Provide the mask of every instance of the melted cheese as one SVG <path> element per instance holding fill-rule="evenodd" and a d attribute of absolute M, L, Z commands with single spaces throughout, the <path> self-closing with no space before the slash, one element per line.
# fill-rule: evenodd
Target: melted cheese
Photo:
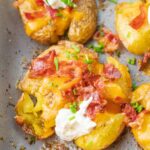
<path fill-rule="evenodd" d="M 76 113 L 72 113 L 70 109 L 62 109 L 59 111 L 55 121 L 56 121 L 56 125 L 55 129 L 57 136 L 59 136 L 62 140 L 71 141 L 79 137 L 87 134 L 91 132 L 91 131 L 96 125 L 97 124 L 90 119 L 90 118 L 85 116 L 86 110 L 90 103 L 91 103 L 92 99 L 92 97 L 88 98 L 90 99 L 84 101 L 81 103 L 79 111 Z"/>

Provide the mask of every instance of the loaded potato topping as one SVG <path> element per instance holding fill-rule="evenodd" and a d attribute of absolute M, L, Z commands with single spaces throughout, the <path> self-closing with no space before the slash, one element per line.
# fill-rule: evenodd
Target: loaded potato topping
<path fill-rule="evenodd" d="M 93 146 L 97 150 L 105 148 L 109 145 L 114 142 L 116 138 L 120 135 L 125 125 L 124 121 L 125 115 L 122 110 L 122 104 L 129 104 L 129 96 L 131 93 L 131 79 L 127 67 L 121 64 L 115 59 L 108 56 L 106 64 L 100 64 L 98 61 L 98 57 L 96 53 L 79 44 L 67 41 L 61 41 L 58 45 L 52 46 L 35 59 L 32 62 L 28 71 L 23 79 L 19 84 L 19 88 L 23 91 L 22 95 L 16 106 L 16 121 L 22 128 L 25 132 L 36 136 L 37 138 L 42 139 L 49 137 L 55 132 L 60 138 L 68 141 L 75 140 L 75 143 L 80 147 L 84 149 L 92 150 Z M 105 140 L 107 136 L 110 136 L 109 140 Z M 118 134 L 113 134 L 115 132 Z"/>

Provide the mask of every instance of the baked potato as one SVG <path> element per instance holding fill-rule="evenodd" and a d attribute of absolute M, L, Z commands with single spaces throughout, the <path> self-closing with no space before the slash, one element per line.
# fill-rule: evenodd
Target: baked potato
<path fill-rule="evenodd" d="M 25 29 L 27 35 L 33 39 L 43 44 L 50 44 L 55 43 L 64 35 L 66 35 L 67 30 L 68 32 L 68 36 L 71 41 L 73 41 L 81 43 L 85 43 L 93 34 L 96 28 L 97 24 L 97 9 L 95 0 L 78 0 L 74 1 L 74 3 L 70 1 L 71 4 L 74 4 L 74 6 L 71 6 L 67 3 L 63 10 L 63 8 L 54 8 L 49 4 L 48 6 L 47 1 L 41 0 L 17 0 L 19 11 L 21 15 Z M 62 3 L 62 1 L 58 0 L 53 4 L 57 4 Z"/>
<path fill-rule="evenodd" d="M 146 83 L 141 85 L 133 92 L 132 97 L 132 103 L 134 103 L 136 102 L 142 105 L 144 109 L 139 115 L 136 122 L 138 122 L 138 126 L 133 126 L 132 129 L 133 134 L 136 140 L 139 144 L 144 150 L 149 150 L 150 148 L 150 136 L 149 138 L 150 131 L 150 127 L 149 129 L 150 123 L 150 111 L 149 107 L 150 93 L 150 83 Z"/>
<path fill-rule="evenodd" d="M 148 19 L 148 11 L 149 5 L 148 1 L 147 3 L 141 1 L 137 1 L 132 3 L 125 2 L 118 4 L 115 11 L 115 21 L 116 29 L 118 33 L 120 39 L 126 48 L 132 53 L 140 55 L 150 51 L 150 25 Z"/>
<path fill-rule="evenodd" d="M 74 42 L 65 41 L 61 41 L 56 45 L 52 46 L 37 57 L 37 58 L 33 60 L 27 72 L 24 77 L 20 82 L 18 88 L 24 92 L 16 105 L 16 117 L 15 117 L 17 124 L 21 126 L 26 133 L 34 135 L 39 139 L 44 139 L 55 133 L 54 126 L 55 128 L 55 120 L 59 110 L 63 108 L 68 108 L 75 102 L 79 104 L 87 97 L 92 96 L 94 100 L 92 101 L 87 109 L 86 115 L 94 121 L 96 122 L 97 126 L 88 134 L 75 139 L 75 143 L 80 147 L 86 150 L 95 150 L 104 149 L 116 140 L 116 139 L 121 133 L 124 128 L 124 115 L 121 110 L 121 104 L 128 101 L 128 96 L 130 95 L 131 87 L 131 79 L 126 67 L 118 62 L 117 60 L 111 57 L 108 57 L 108 62 L 104 64 L 99 63 L 97 53 L 91 50 L 86 48 L 82 45 Z M 86 144 L 91 142 L 92 139 L 92 144 Z M 115 131 L 118 134 L 114 134 Z"/>

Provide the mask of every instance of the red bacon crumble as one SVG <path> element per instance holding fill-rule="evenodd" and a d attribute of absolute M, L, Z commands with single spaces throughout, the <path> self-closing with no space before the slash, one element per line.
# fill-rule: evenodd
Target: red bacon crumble
<path fill-rule="evenodd" d="M 53 19 L 55 19 L 57 17 L 56 13 L 57 15 L 58 11 L 57 9 L 53 9 L 52 7 L 45 5 L 45 7 L 49 14 L 52 18 Z"/>
<path fill-rule="evenodd" d="M 100 43 L 104 44 L 104 51 L 107 52 L 111 52 L 109 53 L 113 52 L 119 48 L 120 40 L 119 42 L 119 37 L 115 34 L 114 34 L 105 27 L 103 27 L 99 30 L 101 31 L 97 31 L 94 36 L 94 39 Z"/>
<path fill-rule="evenodd" d="M 142 4 L 140 7 L 140 14 L 131 21 L 130 24 L 131 27 L 137 30 L 138 29 L 143 25 L 146 19 L 146 10 L 144 5 Z"/>
<path fill-rule="evenodd" d="M 44 6 L 44 0 L 36 0 L 36 4 L 39 6 Z"/>
<path fill-rule="evenodd" d="M 150 52 L 146 52 L 148 53 L 145 53 L 141 62 L 139 70 L 143 70 L 147 65 L 150 59 Z"/>
<path fill-rule="evenodd" d="M 122 112 L 124 112 L 127 118 L 126 119 L 126 123 L 129 124 L 130 122 L 134 122 L 137 118 L 137 114 L 135 110 L 131 105 L 126 103 L 127 104 L 122 104 L 121 108 L 122 110 Z"/>
<path fill-rule="evenodd" d="M 24 12 L 25 17 L 29 20 L 33 20 L 39 18 L 44 17 L 45 13 L 44 11 L 35 11 L 33 12 Z"/>
<path fill-rule="evenodd" d="M 121 74 L 119 70 L 116 68 L 115 67 L 113 64 L 105 64 L 104 67 L 104 73 L 105 77 L 112 80 L 121 78 Z"/>
<path fill-rule="evenodd" d="M 55 55 L 56 57 L 56 53 L 53 49 L 53 51 L 51 51 L 43 57 L 38 58 L 33 61 L 31 65 L 30 70 L 29 77 L 31 78 L 35 78 L 45 76 L 49 76 L 55 73 L 56 69 L 55 70 L 54 59 Z"/>

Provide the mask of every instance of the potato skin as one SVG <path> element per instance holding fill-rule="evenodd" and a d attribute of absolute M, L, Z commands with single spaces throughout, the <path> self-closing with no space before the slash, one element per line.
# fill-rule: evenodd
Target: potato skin
<path fill-rule="evenodd" d="M 125 126 L 124 121 L 123 123 L 124 117 L 124 115 L 122 114 L 111 114 L 106 112 L 97 115 L 95 121 L 97 124 L 96 128 L 88 134 L 84 136 L 78 138 L 75 142 L 77 145 L 78 146 L 84 150 L 100 150 L 104 149 L 114 142 L 121 133 Z"/>
<path fill-rule="evenodd" d="M 131 102 L 137 102 L 141 104 L 146 110 L 150 111 L 150 83 L 145 83 L 141 85 L 132 93 L 132 97 Z"/>
<path fill-rule="evenodd" d="M 96 5 L 95 0 L 79 0 L 77 8 L 77 12 L 81 13 L 81 18 L 76 18 L 75 16 L 71 22 L 68 34 L 68 36 L 71 41 L 75 41 L 80 43 L 84 43 L 88 40 L 89 40 L 92 35 L 94 34 L 97 24 L 97 9 Z"/>
<path fill-rule="evenodd" d="M 120 39 L 126 48 L 131 52 L 139 55 L 144 54 L 144 53 L 149 51 L 150 43 L 150 27 L 147 21 L 147 18 L 146 20 L 142 26 L 138 29 L 134 29 L 129 25 L 132 20 L 140 14 L 140 6 L 143 5 L 147 12 L 147 4 L 143 2 L 139 1 L 136 2 L 132 3 L 130 3 L 124 2 L 120 4 L 117 5 L 115 12 L 115 21 L 116 29 L 118 33 Z"/>
<path fill-rule="evenodd" d="M 150 148 L 150 127 L 149 129 L 150 123 L 150 104 L 149 106 L 150 100 L 150 83 L 146 83 L 141 85 L 133 92 L 132 97 L 132 102 L 137 102 L 141 104 L 145 109 L 146 110 L 142 112 L 138 115 L 141 115 L 136 119 L 138 119 L 137 122 L 139 122 L 140 126 L 139 127 L 137 126 L 133 126 L 132 128 L 132 132 L 136 140 L 141 147 L 145 150 L 149 150 Z"/>
<path fill-rule="evenodd" d="M 19 7 L 19 11 L 21 15 L 24 25 L 25 30 L 27 35 L 33 39 L 43 44 L 49 45 L 55 43 L 57 43 L 60 39 L 66 32 L 68 30 L 69 30 L 68 34 L 69 40 L 81 43 L 84 43 L 88 41 L 93 34 L 96 29 L 97 23 L 97 12 L 96 1 L 94 0 L 79 0 L 77 3 L 77 8 L 76 8 L 71 12 L 70 12 L 66 10 L 62 10 L 61 14 L 63 14 L 63 17 L 58 17 L 55 19 L 50 18 L 48 15 L 34 20 L 29 20 L 25 17 L 24 12 L 31 12 L 35 10 L 37 11 L 40 10 L 40 11 L 45 8 L 38 7 L 34 0 L 16 0 L 20 3 Z M 82 16 L 81 18 L 77 16 Z"/>

